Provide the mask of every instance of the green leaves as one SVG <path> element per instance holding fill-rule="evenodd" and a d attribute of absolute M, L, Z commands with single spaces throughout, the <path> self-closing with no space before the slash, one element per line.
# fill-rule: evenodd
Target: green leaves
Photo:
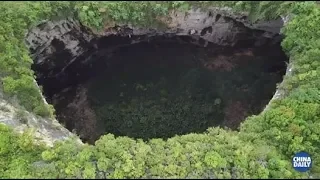
<path fill-rule="evenodd" d="M 182 12 L 188 11 L 190 8 L 190 4 L 188 2 L 184 1 L 174 1 L 170 2 L 171 4 L 171 8 L 175 9 Z M 159 5 L 157 4 L 158 6 L 162 6 L 159 4 Z"/>
<path fill-rule="evenodd" d="M 133 3 L 123 2 L 103 2 L 98 4 L 95 2 L 85 2 L 85 4 L 82 8 L 78 8 L 78 15 L 82 23 L 92 28 L 96 28 L 100 30 L 105 25 L 112 21 L 120 24 L 125 23 L 129 23 L 138 26 L 147 26 L 145 25 L 151 26 L 157 24 L 156 17 L 167 15 L 168 9 L 168 3 L 162 2 L 163 3 L 149 2 L 137 2 Z"/>
<path fill-rule="evenodd" d="M 39 155 L 42 150 L 41 146 L 35 146 L 33 143 L 33 137 L 31 132 L 27 131 L 20 135 L 15 134 L 11 129 L 0 123 L 0 157 L 1 161 L 0 166 L 0 178 L 30 178 L 31 176 L 30 167 L 30 163 L 40 159 Z"/>
<path fill-rule="evenodd" d="M 83 6 L 82 9 L 84 11 L 86 11 L 90 8 L 87 6 Z"/>
<path fill-rule="evenodd" d="M 210 167 L 215 169 L 216 168 L 226 168 L 227 164 L 226 160 L 220 156 L 217 152 L 213 151 L 206 153 L 204 160 L 205 163 Z"/>

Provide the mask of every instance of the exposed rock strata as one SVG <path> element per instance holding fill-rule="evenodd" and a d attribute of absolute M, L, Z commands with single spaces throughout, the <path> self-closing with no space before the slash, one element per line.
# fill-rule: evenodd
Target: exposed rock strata
<path fill-rule="evenodd" d="M 220 10 L 212 9 L 210 13 L 197 10 L 191 10 L 187 13 L 172 12 L 168 21 L 166 21 L 168 27 L 164 29 L 146 28 L 139 28 L 128 25 L 117 25 L 95 34 L 88 29 L 84 27 L 77 21 L 71 18 L 55 22 L 43 22 L 27 34 L 26 41 L 35 62 L 33 68 L 37 72 L 37 76 L 40 84 L 44 84 L 49 81 L 56 80 L 58 84 L 63 84 L 64 87 L 71 85 L 66 79 L 77 79 L 78 76 L 88 76 L 79 74 L 82 68 L 88 68 L 93 63 L 90 60 L 112 55 L 112 50 L 118 47 L 149 40 L 154 37 L 164 35 L 169 37 L 176 36 L 181 37 L 189 36 L 188 42 L 203 46 L 207 46 L 209 42 L 219 45 L 232 46 L 245 46 L 249 43 L 254 43 L 257 47 L 269 43 L 277 43 L 282 39 L 278 34 L 283 23 L 281 19 L 269 22 L 260 22 L 255 24 L 251 24 L 242 16 L 235 16 L 228 12 L 229 10 Z M 63 87 L 49 87 L 58 89 Z M 67 82 L 60 82 L 65 79 Z M 273 38 L 273 42 L 268 42 Z M 184 41 L 183 37 L 180 41 Z"/>
<path fill-rule="evenodd" d="M 67 123 L 65 124 L 67 129 L 72 129 L 72 131 L 85 141 L 93 144 L 95 140 L 99 138 L 100 135 L 104 133 L 100 127 L 104 127 L 99 125 L 97 121 L 96 116 L 94 112 L 91 108 L 87 98 L 87 88 L 82 86 L 78 86 L 75 90 L 70 88 L 66 89 L 58 95 L 57 94 L 54 98 L 53 104 L 59 105 L 56 107 L 60 114 L 56 117 L 60 120 Z M 64 97 L 72 97 L 69 99 L 64 99 Z M 67 106 L 63 106 L 65 105 L 63 101 L 66 101 Z M 71 118 L 75 121 L 70 121 Z M 59 107 L 60 104 L 63 107 Z"/>
<path fill-rule="evenodd" d="M 60 124 L 57 120 L 53 119 L 43 118 L 33 115 L 33 114 L 13 106 L 2 98 L 0 92 L 0 123 L 3 123 L 13 128 L 16 132 L 21 133 L 31 128 L 33 130 L 35 138 L 38 142 L 43 143 L 49 146 L 53 146 L 53 142 L 60 140 L 64 140 L 71 137 L 75 137 L 79 143 L 81 143 L 80 139 L 76 137 Z M 23 112 L 23 117 L 16 116 L 18 112 Z"/>

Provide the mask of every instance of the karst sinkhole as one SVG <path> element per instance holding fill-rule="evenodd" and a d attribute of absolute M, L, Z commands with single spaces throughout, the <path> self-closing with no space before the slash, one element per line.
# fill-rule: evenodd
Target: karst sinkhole
<path fill-rule="evenodd" d="M 141 138 L 145 140 L 152 138 L 167 138 L 177 135 L 204 132 L 207 128 L 215 126 L 227 127 L 236 130 L 242 121 L 248 116 L 260 113 L 272 97 L 276 90 L 276 85 L 281 82 L 286 70 L 287 58 L 281 49 L 280 42 L 264 45 L 257 47 L 250 41 L 243 41 L 232 47 L 220 46 L 210 43 L 205 48 L 189 43 L 189 36 L 173 37 L 157 36 L 149 41 L 118 47 L 106 56 L 101 57 L 95 56 L 91 57 L 91 63 L 87 66 L 83 66 L 79 63 L 70 68 L 61 76 L 53 78 L 37 78 L 38 84 L 43 86 L 45 96 L 48 102 L 53 104 L 56 110 L 57 118 L 66 128 L 78 134 L 83 141 L 92 143 L 104 134 L 111 133 L 117 136 L 126 136 L 134 138 Z M 102 38 L 98 41 L 99 47 L 98 51 L 110 51 L 110 42 L 123 40 L 123 37 L 112 36 Z M 56 58 L 60 60 L 68 58 L 67 53 L 56 54 Z M 53 40 L 52 43 L 57 49 L 61 46 L 58 41 Z M 33 67 L 35 71 L 39 71 L 39 67 Z"/>

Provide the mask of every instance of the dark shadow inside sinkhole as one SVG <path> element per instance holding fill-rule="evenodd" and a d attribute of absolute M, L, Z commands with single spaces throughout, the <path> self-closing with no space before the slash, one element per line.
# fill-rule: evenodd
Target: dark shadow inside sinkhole
<path fill-rule="evenodd" d="M 183 41 L 184 37 L 178 41 L 174 38 L 158 37 L 146 42 L 118 47 L 111 51 L 110 41 L 115 41 L 117 37 L 101 39 L 98 43 L 99 51 L 110 51 L 109 57 L 92 57 L 90 64 L 82 67 L 80 63 L 67 71 L 68 76 L 61 76 L 60 79 L 42 80 L 47 82 L 41 84 L 44 88 L 44 93 L 48 101 L 54 105 L 58 120 L 70 130 L 76 133 L 86 142 L 92 143 L 103 134 L 111 133 L 117 136 L 127 136 L 146 140 L 152 138 L 168 138 L 177 135 L 204 132 L 208 127 L 219 126 L 237 129 L 242 121 L 248 116 L 261 112 L 276 91 L 276 84 L 281 82 L 286 70 L 287 58 L 281 49 L 280 43 L 256 47 L 250 42 L 243 41 L 234 47 L 224 47 L 210 44 L 206 47 L 197 46 Z"/>

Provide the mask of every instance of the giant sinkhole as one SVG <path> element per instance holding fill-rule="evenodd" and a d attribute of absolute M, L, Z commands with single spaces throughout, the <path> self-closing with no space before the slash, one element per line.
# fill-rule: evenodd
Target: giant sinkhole
<path fill-rule="evenodd" d="M 54 105 L 58 121 L 71 131 L 79 135 L 83 141 L 92 143 L 104 134 L 111 133 L 117 136 L 125 136 L 147 140 L 151 138 L 164 138 L 191 133 L 200 133 L 211 127 L 226 127 L 237 130 L 241 122 L 248 116 L 258 114 L 263 110 L 274 94 L 286 71 L 287 58 L 281 48 L 281 36 L 277 34 L 270 37 L 264 37 L 265 32 L 261 30 L 252 30 L 248 28 L 230 44 L 225 44 L 209 42 L 202 38 L 207 31 L 215 31 L 211 28 L 203 29 L 197 38 L 191 33 L 185 35 L 169 34 L 157 34 L 152 36 L 142 35 L 124 35 L 120 33 L 92 38 L 87 28 L 72 28 L 72 23 L 66 21 L 63 25 L 51 24 L 51 29 L 46 25 L 40 24 L 34 32 L 29 34 L 29 47 L 35 62 L 32 67 L 36 74 L 38 84 L 43 87 L 43 93 L 47 101 Z M 56 32 L 55 36 L 48 37 L 52 31 Z M 63 28 L 70 29 L 62 34 Z M 61 36 L 56 36 L 59 31 Z"/>

